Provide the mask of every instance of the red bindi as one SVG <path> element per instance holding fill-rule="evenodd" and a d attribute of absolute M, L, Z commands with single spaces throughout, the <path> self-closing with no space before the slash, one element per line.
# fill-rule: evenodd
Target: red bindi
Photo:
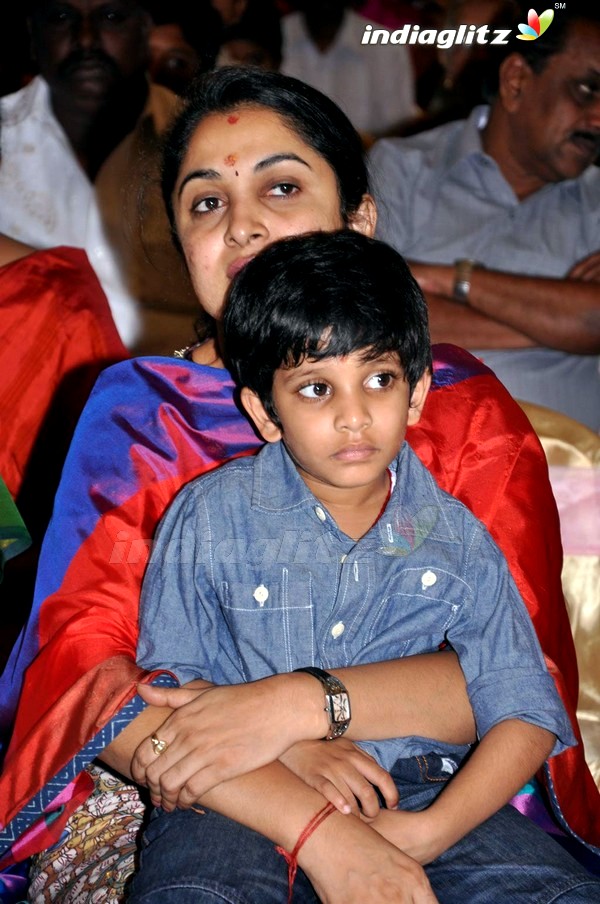
<path fill-rule="evenodd" d="M 232 114 L 227 117 L 227 122 L 232 125 L 237 123 L 239 119 L 239 115 L 237 114 Z"/>

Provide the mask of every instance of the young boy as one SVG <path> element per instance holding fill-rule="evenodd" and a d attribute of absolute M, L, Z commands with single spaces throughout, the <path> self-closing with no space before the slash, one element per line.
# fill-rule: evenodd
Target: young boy
<path fill-rule="evenodd" d="M 468 750 L 415 736 L 360 742 L 394 780 L 400 794 L 400 810 L 382 810 L 373 824 L 386 838 L 428 864 L 453 846 L 463 867 L 471 856 L 458 841 L 502 807 L 549 755 L 573 743 L 572 733 L 525 609 L 502 556 L 484 528 L 460 502 L 442 492 L 404 441 L 407 426 L 418 422 L 432 378 L 425 300 L 402 258 L 388 246 L 350 231 L 289 239 L 272 246 L 248 264 L 232 284 L 222 331 L 230 369 L 241 390 L 240 401 L 267 443 L 257 456 L 238 459 L 188 485 L 178 496 L 162 522 L 144 584 L 138 660 L 145 669 L 169 668 L 182 683 L 201 677 L 218 684 L 236 684 L 304 668 L 323 683 L 330 722 L 328 739 L 340 738 L 352 720 L 348 696 L 341 682 L 324 670 L 453 648 L 465 674 L 480 741 L 462 767 Z M 493 831 L 510 835 L 510 817 Z M 481 869 L 476 882 L 496 881 Z M 508 888 L 504 900 L 518 900 Z"/>

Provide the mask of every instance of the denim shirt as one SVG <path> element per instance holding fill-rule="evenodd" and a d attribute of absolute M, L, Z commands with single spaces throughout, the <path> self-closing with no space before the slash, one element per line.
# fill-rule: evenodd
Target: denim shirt
<path fill-rule="evenodd" d="M 482 524 L 458 501 L 442 491 L 405 442 L 395 463 L 396 484 L 381 518 L 358 542 L 345 535 L 302 480 L 282 443 L 267 445 L 255 456 L 236 460 L 188 484 L 178 495 L 160 525 L 143 586 L 138 661 L 145 669 L 169 668 L 182 683 L 201 676 L 218 684 L 240 683 L 310 665 L 330 669 L 430 652 L 449 644 L 459 655 L 480 737 L 502 720 L 518 718 L 548 729 L 559 737 L 554 754 L 574 743 L 569 721 L 548 671 L 531 622 L 504 559 Z M 398 758 L 429 752 L 466 752 L 432 739 L 408 737 L 362 744 L 388 770 Z"/>

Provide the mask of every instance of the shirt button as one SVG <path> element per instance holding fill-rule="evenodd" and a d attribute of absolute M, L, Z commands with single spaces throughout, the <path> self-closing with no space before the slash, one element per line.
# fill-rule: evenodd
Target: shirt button
<path fill-rule="evenodd" d="M 334 639 L 336 639 L 341 636 L 344 632 L 345 626 L 343 622 L 338 622 L 332 627 L 331 634 Z"/>
<path fill-rule="evenodd" d="M 421 580 L 422 588 L 425 589 L 432 586 L 437 582 L 437 578 L 436 574 L 432 571 L 428 569 L 422 576 Z"/>
<path fill-rule="evenodd" d="M 319 506 L 316 506 L 314 510 L 317 517 L 320 521 L 324 522 L 326 519 L 326 514 L 324 510 Z"/>
<path fill-rule="evenodd" d="M 269 591 L 265 586 L 261 584 L 254 590 L 253 597 L 259 604 L 262 607 L 268 598 L 269 596 Z"/>

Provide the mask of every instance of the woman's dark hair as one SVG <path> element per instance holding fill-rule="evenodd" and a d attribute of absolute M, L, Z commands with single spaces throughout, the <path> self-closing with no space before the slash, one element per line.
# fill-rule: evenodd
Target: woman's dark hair
<path fill-rule="evenodd" d="M 205 74 L 193 81 L 186 95 L 184 107 L 166 138 L 163 151 L 162 192 L 174 239 L 178 243 L 174 222 L 173 194 L 182 163 L 192 135 L 203 120 L 212 113 L 224 113 L 243 106 L 269 109 L 280 116 L 294 132 L 329 164 L 336 176 L 340 201 L 340 213 L 347 224 L 359 207 L 363 196 L 368 190 L 368 175 L 362 143 L 355 129 L 342 111 L 325 95 L 296 79 L 271 71 L 241 67 L 226 67 Z"/>
<path fill-rule="evenodd" d="M 223 327 L 227 363 L 237 383 L 256 392 L 271 417 L 277 421 L 272 398 L 273 377 L 278 367 L 295 367 L 306 358 L 317 360 L 362 352 L 367 361 L 388 353 L 397 353 L 412 391 L 423 373 L 432 366 L 426 302 L 404 259 L 388 245 L 349 229 L 332 233 L 322 232 L 284 239 L 269 246 L 247 264 L 232 282 L 226 302 Z"/>

